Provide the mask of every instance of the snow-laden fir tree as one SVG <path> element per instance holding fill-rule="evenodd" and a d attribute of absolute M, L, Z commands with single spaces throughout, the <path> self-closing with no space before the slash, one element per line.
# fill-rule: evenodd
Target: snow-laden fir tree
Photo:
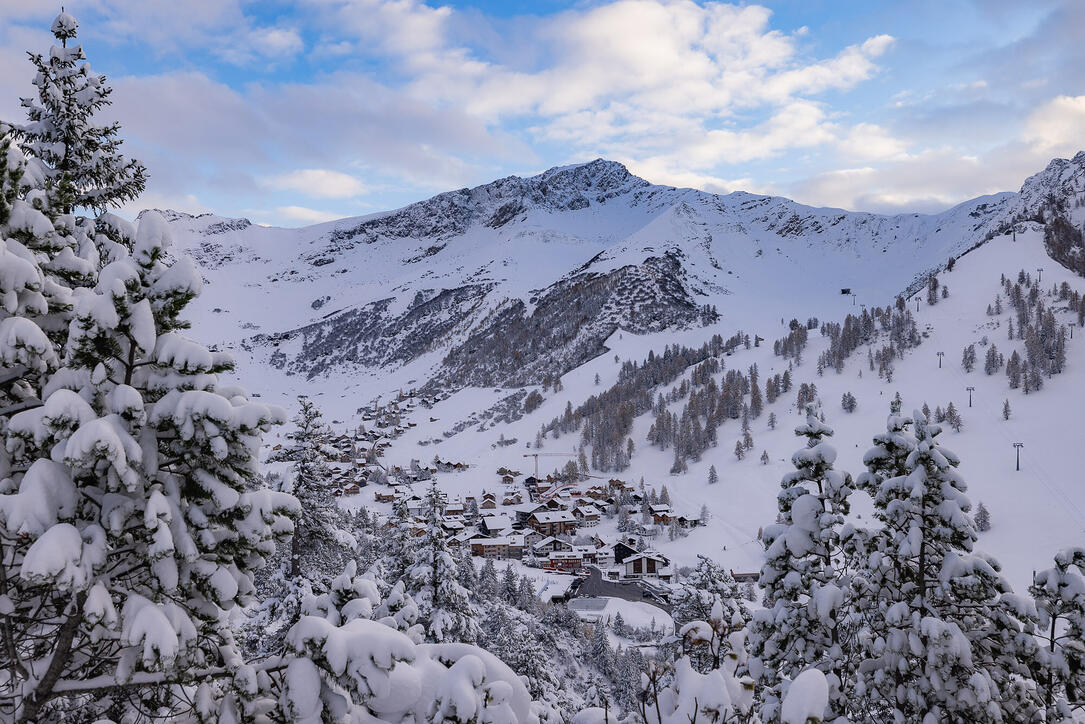
<path fill-rule="evenodd" d="M 437 642 L 453 641 L 470 643 L 477 640 L 479 629 L 468 593 L 459 582 L 457 564 L 448 547 L 441 521 L 446 504 L 445 495 L 432 480 L 426 495 L 425 507 L 426 525 L 425 532 L 412 543 L 410 550 L 412 563 L 404 576 L 407 590 L 418 604 L 428 641 Z"/>
<path fill-rule="evenodd" d="M 307 398 L 301 396 L 299 412 L 293 421 L 295 429 L 290 435 L 292 442 L 277 457 L 291 462 L 288 481 L 281 484 L 282 489 L 293 494 L 300 505 L 300 515 L 296 516 L 294 535 L 266 568 L 257 575 L 256 584 L 261 601 L 257 611 L 250 618 L 246 627 L 246 644 L 255 653 L 266 653 L 281 645 L 281 639 L 297 621 L 304 601 L 326 591 L 331 581 L 340 575 L 350 553 L 361 552 L 361 544 L 347 529 L 352 523 L 340 510 L 333 495 L 334 488 L 331 469 L 326 462 L 328 431 L 316 406 Z"/>
<path fill-rule="evenodd" d="M 15 721 L 48 721 L 53 703 L 66 690 L 78 690 L 85 713 L 94 712 L 92 701 L 111 702 L 115 712 L 149 704 L 167 711 L 180 704 L 165 682 L 190 682 L 204 693 L 208 716 L 241 705 L 228 694 L 230 675 L 196 677 L 195 673 L 233 664 L 239 653 L 225 614 L 253 599 L 253 572 L 275 549 L 275 537 L 292 529 L 284 514 L 298 512 L 293 498 L 257 488 L 256 454 L 262 433 L 283 413 L 248 401 L 242 390 L 219 383 L 218 374 L 231 366 L 228 359 L 182 336 L 184 307 L 200 290 L 200 277 L 187 259 L 169 260 L 169 231 L 159 214 L 145 213 L 137 227 L 112 216 L 78 221 L 54 208 L 55 222 L 18 204 L 14 239 L 10 216 L 3 232 L 6 253 L 18 256 L 22 275 L 2 274 L 10 303 L 3 312 L 0 366 L 27 370 L 7 389 L 31 409 L 5 414 L 0 470 L 0 528 L 5 540 L 4 588 L 11 607 L 6 644 L 21 662 L 0 690 L 0 704 Z M 66 343 L 57 346 L 35 320 L 43 319 L 43 290 L 60 299 L 60 281 L 42 272 L 49 252 L 33 252 L 17 238 L 58 235 L 59 259 L 66 268 L 82 268 L 94 283 L 72 290 L 69 310 L 57 305 L 47 326 L 69 319 Z M 123 704 L 108 697 L 123 685 L 129 693 Z M 49 197 L 38 193 L 33 200 L 44 208 Z M 81 239 L 62 242 L 73 231 Z"/>
<path fill-rule="evenodd" d="M 912 420 L 914 436 L 907 431 L 908 421 L 890 415 L 887 433 L 875 439 L 876 445 L 865 457 L 869 468 L 861 484 L 874 491 L 875 515 L 883 525 L 864 540 L 853 583 L 864 634 L 857 641 L 856 685 L 850 698 L 854 719 L 917 721 L 1033 721 L 1040 708 L 1027 682 L 1036 647 L 1029 604 L 1011 593 L 994 560 L 971 551 L 976 538 L 963 481 L 956 469 L 960 459 L 938 443 L 940 428 L 916 410 Z"/>
<path fill-rule="evenodd" d="M 1036 676 L 1048 722 L 1074 721 L 1075 712 L 1079 716 L 1085 712 L 1085 548 L 1077 547 L 1063 550 L 1056 554 L 1054 567 L 1036 573 L 1030 590 L 1038 610 L 1041 646 Z"/>
<path fill-rule="evenodd" d="M 708 621 L 716 614 L 716 618 L 735 628 L 742 628 L 751 617 L 737 583 L 725 567 L 700 554 L 696 568 L 681 582 L 677 591 L 672 594 L 672 617 L 677 627 L 692 621 Z M 694 665 L 701 671 L 706 671 L 708 662 L 693 654 Z"/>
<path fill-rule="evenodd" d="M 78 24 L 73 16 L 63 12 L 53 21 L 52 32 L 59 45 L 53 45 L 46 54 L 30 53 L 30 59 L 35 69 L 36 98 L 22 98 L 22 106 L 27 110 L 28 122 L 13 125 L 14 134 L 27 154 L 40 161 L 46 182 L 50 213 L 56 215 L 69 214 L 80 208 L 102 211 L 134 199 L 143 191 L 146 179 L 143 165 L 120 154 L 120 123 L 95 124 L 95 114 L 110 103 L 111 90 L 104 76 L 91 70 L 80 45 L 68 44 L 76 38 Z"/>
<path fill-rule="evenodd" d="M 766 685 L 762 718 L 767 722 L 779 721 L 779 707 L 790 682 L 805 669 L 815 666 L 826 673 L 831 684 L 831 713 L 842 716 L 846 708 L 846 692 L 850 673 L 844 650 L 851 635 L 847 618 L 849 579 L 843 563 L 849 530 L 843 522 L 850 509 L 849 498 L 855 488 L 850 474 L 833 469 L 837 451 L 824 440 L 834 432 L 820 420 L 816 403 L 807 406 L 806 423 L 795 428 L 796 435 L 806 438 L 806 446 L 791 457 L 796 470 L 784 476 L 778 497 L 779 523 L 765 528 L 761 537 L 767 552 L 759 580 L 764 592 L 765 609 L 756 612 L 750 627 L 750 672 Z"/>
<path fill-rule="evenodd" d="M 295 534 L 291 541 L 289 576 L 297 578 L 304 568 L 310 573 L 319 560 L 318 549 L 340 542 L 353 547 L 353 542 L 346 540 L 343 517 L 333 494 L 336 488 L 332 471 L 327 462 L 328 444 L 331 433 L 323 421 L 321 412 L 312 400 L 303 396 L 298 398 L 299 410 L 293 421 L 295 429 L 291 434 L 291 444 L 285 447 L 281 457 L 292 462 L 287 492 L 293 493 L 301 505 L 303 512 L 295 524 Z M 339 561 L 335 567 L 341 568 L 343 562 Z"/>
<path fill-rule="evenodd" d="M 975 517 L 975 524 L 977 532 L 985 532 L 990 530 L 991 526 L 990 514 L 988 510 L 981 501 L 978 505 Z"/>
<path fill-rule="evenodd" d="M 719 479 L 718 474 L 714 465 L 711 465 L 709 471 L 707 480 L 709 485 L 713 485 L 718 483 Z"/>

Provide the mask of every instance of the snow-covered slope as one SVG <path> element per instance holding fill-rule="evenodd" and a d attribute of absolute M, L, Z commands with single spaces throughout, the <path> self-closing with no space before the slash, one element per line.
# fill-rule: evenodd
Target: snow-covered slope
<path fill-rule="evenodd" d="M 772 353 L 771 341 L 785 335 L 790 318 L 832 320 L 916 290 L 929 273 L 958 258 L 953 271 L 940 274 L 950 298 L 915 313 L 924 341 L 898 361 L 892 385 L 868 371 L 865 352 L 852 355 L 842 372 L 817 376 L 814 362 L 826 343 L 815 331 L 794 382 L 816 382 L 836 435 L 840 466 L 856 474 L 872 436 L 883 428 L 889 399 L 899 390 L 906 408 L 954 402 L 966 419 L 962 431 L 946 433 L 974 497 L 990 508 L 995 527 L 980 542 L 1003 561 L 1019 589 L 1058 547 L 1085 539 L 1085 493 L 1076 461 L 1078 401 L 1085 386 L 1085 344 L 1080 333 L 1069 343 L 1067 371 L 1030 396 L 1008 389 L 1005 374 L 983 375 L 984 335 L 1007 356 L 1023 343 L 1005 339 L 1009 312 L 993 319 L 984 312 L 1000 289 L 998 276 L 1043 268 L 1043 286 L 1064 281 L 1082 292 L 1082 279 L 1051 261 L 1043 246 L 1043 226 L 1031 221 L 1055 197 L 1081 226 L 1079 199 L 1085 189 L 1085 152 L 1069 160 L 1055 160 L 1016 192 L 976 199 L 937 215 L 879 215 L 810 208 L 785 199 L 736 193 L 724 196 L 651 185 L 614 163 L 599 161 L 445 194 L 393 212 L 288 231 L 212 216 L 170 215 L 179 246 L 198 262 L 207 283 L 197 311 L 196 333 L 239 357 L 239 377 L 271 401 L 289 405 L 292 394 L 309 393 L 342 424 L 356 423 L 355 410 L 375 397 L 435 380 L 456 393 L 410 419 L 418 424 L 393 443 L 386 462 L 398 465 L 440 454 L 473 464 L 470 472 L 441 476 L 442 488 L 467 493 L 498 484 L 491 472 L 501 465 L 528 470 L 523 448 L 550 419 L 614 383 L 622 360 L 640 360 L 673 344 L 699 346 L 715 333 L 726 339 L 739 329 L 769 342 L 726 359 L 729 370 L 758 365 L 763 378 L 788 366 Z M 738 462 L 731 453 L 738 427 L 720 428 L 720 444 L 682 475 L 670 477 L 671 456 L 645 443 L 651 414 L 636 419 L 631 434 L 638 448 L 625 477 L 668 486 L 678 511 L 695 515 L 707 503 L 714 520 L 678 543 L 660 542 L 662 549 L 686 564 L 702 551 L 740 571 L 760 565 L 757 529 L 775 518 L 775 493 L 795 447 L 794 391 L 770 406 L 754 425 L 755 453 Z M 562 391 L 548 390 L 540 409 L 511 422 L 482 421 L 477 415 L 549 374 L 562 375 Z M 977 342 L 982 364 L 970 375 L 960 369 L 961 348 Z M 547 452 L 573 452 L 576 437 L 547 442 Z M 838 409 L 845 390 L 859 399 L 854 415 Z M 1025 443 L 1022 471 L 1014 471 L 1012 441 Z M 713 463 L 721 475 L 717 487 L 704 482 Z M 1009 398 L 1014 412 L 1008 422 L 1001 418 L 1002 401 Z M 770 410 L 781 420 L 775 431 L 765 424 Z M 1053 302 L 1062 323 L 1074 314 Z M 496 444 L 500 435 L 520 442 L 507 448 Z M 758 464 L 761 451 L 769 452 L 769 465 Z M 969 408 L 966 386 L 976 387 Z"/>
<path fill-rule="evenodd" d="M 348 389 L 362 398 L 435 379 L 445 387 L 525 385 L 574 368 L 604 351 L 604 341 L 617 329 L 642 333 L 722 322 L 727 329 L 760 327 L 783 316 L 839 317 L 858 303 L 880 304 L 922 282 L 927 274 L 1038 206 L 1051 192 L 1065 196 L 1080 186 L 1085 153 L 1072 160 L 1059 160 L 1027 181 L 1021 192 L 978 198 L 936 215 L 909 214 L 890 216 L 807 207 L 787 199 L 738 192 L 721 195 L 649 184 L 616 163 L 602 160 L 552 170 L 530 178 L 509 177 L 480 187 L 446 193 L 392 212 L 293 229 L 265 228 L 237 219 L 169 213 L 180 246 L 197 261 L 207 282 L 196 327 L 210 341 L 233 350 L 245 367 L 273 371 L 271 388 L 305 390 L 312 384 Z"/>

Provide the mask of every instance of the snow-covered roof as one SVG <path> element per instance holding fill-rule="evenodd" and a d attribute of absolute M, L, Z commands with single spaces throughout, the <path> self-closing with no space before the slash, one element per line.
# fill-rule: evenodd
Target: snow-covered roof
<path fill-rule="evenodd" d="M 506 515 L 498 515 L 494 516 L 488 516 L 483 518 L 482 522 L 482 526 L 488 530 L 504 530 L 512 527 L 512 520 Z"/>
<path fill-rule="evenodd" d="M 531 516 L 541 523 L 568 522 L 576 522 L 573 514 L 568 511 L 555 511 L 551 512 L 535 512 Z"/>

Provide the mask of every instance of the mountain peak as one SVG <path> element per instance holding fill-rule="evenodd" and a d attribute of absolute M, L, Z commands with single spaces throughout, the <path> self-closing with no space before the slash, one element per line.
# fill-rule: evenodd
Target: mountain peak
<path fill-rule="evenodd" d="M 558 186 L 585 192 L 589 190 L 605 194 L 620 190 L 629 190 L 649 185 L 649 182 L 634 175 L 620 162 L 600 158 L 587 162 L 555 167 L 527 180 L 540 182 L 548 186 Z"/>
<path fill-rule="evenodd" d="M 1021 187 L 1019 208 L 1027 215 L 1033 213 L 1052 197 L 1068 203 L 1085 191 L 1085 151 L 1080 151 L 1071 158 L 1053 158 L 1044 169 L 1026 179 Z"/>

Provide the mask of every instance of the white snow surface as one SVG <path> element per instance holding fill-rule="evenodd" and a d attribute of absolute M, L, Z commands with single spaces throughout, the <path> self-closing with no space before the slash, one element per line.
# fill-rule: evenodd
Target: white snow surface
<path fill-rule="evenodd" d="M 639 335 L 617 330 L 606 343 L 609 351 L 562 376 L 563 391 L 546 393 L 539 409 L 515 422 L 480 431 L 475 425 L 436 445 L 456 423 L 504 398 L 511 390 L 466 389 L 405 418 L 418 424 L 395 440 L 382 462 L 407 466 L 412 458 L 428 462 L 435 454 L 472 465 L 466 472 L 439 475 L 440 485 L 454 497 L 501 489 L 495 470 L 504 465 L 530 475 L 533 461 L 522 457 L 541 425 L 615 382 L 621 360 L 638 360 L 671 344 L 699 346 L 716 332 L 727 338 L 740 329 L 767 342 L 725 358 L 727 368 L 744 370 L 756 362 L 762 380 L 787 368 L 787 361 L 772 354 L 772 341 L 785 335 L 791 317 L 838 321 L 864 304 L 886 305 L 910 282 L 979 242 L 999 217 L 1021 207 L 1024 192 L 977 199 L 936 216 L 904 215 L 891 217 L 803 207 L 788 200 L 742 194 L 718 196 L 688 189 L 642 186 L 573 211 L 528 205 L 516 219 L 496 229 L 478 224 L 446 239 L 388 237 L 329 252 L 331 232 L 357 226 L 357 218 L 294 230 L 255 227 L 219 217 L 168 214 L 178 249 L 193 256 L 207 285 L 196 306 L 192 335 L 236 354 L 239 380 L 269 402 L 291 407 L 298 392 L 311 395 L 340 429 L 358 424 L 357 407 L 425 382 L 446 349 L 437 349 L 402 367 L 334 371 L 311 380 L 269 367 L 264 351 L 246 349 L 248 335 L 289 330 L 334 311 L 390 296 L 405 306 L 418 291 L 486 280 L 497 286 L 487 299 L 525 298 L 583 264 L 598 270 L 642 259 L 665 246 L 682 250 L 690 285 L 704 292 L 698 302 L 717 304 L 723 319 L 710 326 Z M 1065 282 L 1083 292 L 1085 282 L 1047 257 L 1039 225 L 1022 223 L 1016 236 L 1000 235 L 958 259 L 954 271 L 939 274 L 951 295 L 933 307 L 909 301 L 924 341 L 897 362 L 892 385 L 867 369 L 865 348 L 854 353 L 841 373 L 816 374 L 816 358 L 828 342 L 812 329 L 803 364 L 793 371 L 794 384 L 815 382 L 834 436 L 837 469 L 859 474 L 873 435 L 884 431 L 889 400 L 899 390 L 906 409 L 954 403 L 965 421 L 960 433 L 947 429 L 943 439 L 959 456 L 970 499 L 990 509 L 993 528 L 979 538 L 978 548 L 997 557 L 1018 593 L 1026 590 L 1033 570 L 1047 567 L 1056 551 L 1085 539 L 1085 487 L 1080 485 L 1078 403 L 1085 385 L 1085 343 L 1081 329 L 1069 343 L 1067 370 L 1030 396 L 1008 388 L 1005 374 L 964 373 L 959 350 L 975 342 L 982 362 L 984 336 L 1006 356 L 1024 345 L 1005 336 L 1010 310 L 990 318 L 984 311 L 1000 290 L 999 277 L 1043 268 L 1043 289 Z M 755 450 L 740 462 L 731 453 L 739 428 L 732 420 L 719 430 L 720 444 L 678 477 L 668 475 L 673 455 L 650 447 L 645 438 L 652 416 L 637 418 L 631 435 L 637 446 L 631 468 L 617 477 L 669 489 L 675 511 L 695 516 L 706 503 L 712 520 L 675 543 L 659 538 L 655 544 L 679 566 L 696 564 L 696 554 L 709 555 L 737 573 L 757 571 L 763 558 L 757 532 L 776 518 L 776 495 L 793 453 L 804 445 L 792 432 L 802 419 L 794 408 L 794 390 L 767 406 L 752 426 Z M 575 453 L 577 437 L 546 440 L 545 453 Z M 858 494 L 852 504 L 855 521 L 871 524 L 869 500 Z M 348 503 L 383 510 L 368 488 Z M 858 409 L 851 415 L 838 402 L 846 390 L 857 396 Z M 606 520 L 589 532 L 614 539 L 614 520 Z M 427 246 L 447 244 L 420 262 L 406 262 Z M 565 458 L 541 458 L 541 473 L 564 465 Z M 1024 442 L 1021 471 L 1015 471 L 1013 442 Z M 1014 412 L 1008 422 L 1001 417 L 1002 400 L 1009 399 Z M 719 485 L 706 485 L 710 464 L 719 471 Z M 777 233 L 793 217 L 799 233 Z M 1074 318 L 1055 302 L 1059 323 Z M 333 260 L 316 267 L 303 260 L 316 256 Z M 285 440 L 286 429 L 268 438 L 269 446 Z M 500 433 L 518 444 L 494 447 Z M 766 426 L 769 411 L 780 420 L 775 431 Z M 319 310 L 309 302 L 330 296 Z M 966 386 L 975 387 L 970 408 Z M 935 353 L 946 352 L 940 369 Z M 767 450 L 767 466 L 757 460 Z"/>

